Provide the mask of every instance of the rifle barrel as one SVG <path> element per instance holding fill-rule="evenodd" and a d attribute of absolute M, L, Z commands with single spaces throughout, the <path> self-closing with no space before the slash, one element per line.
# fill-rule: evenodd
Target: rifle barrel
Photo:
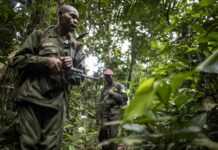
<path fill-rule="evenodd" d="M 99 80 L 100 78 L 95 77 L 86 75 L 85 74 L 81 74 L 82 77 L 89 79 L 95 80 Z"/>
<path fill-rule="evenodd" d="M 85 32 L 81 34 L 76 38 L 78 40 L 84 38 L 88 33 L 89 32 Z"/>
<path fill-rule="evenodd" d="M 85 78 L 95 80 L 99 80 L 100 78 L 86 75 L 86 73 L 85 75 L 83 70 L 72 67 L 71 70 L 77 73 L 79 73 L 79 75 Z"/>

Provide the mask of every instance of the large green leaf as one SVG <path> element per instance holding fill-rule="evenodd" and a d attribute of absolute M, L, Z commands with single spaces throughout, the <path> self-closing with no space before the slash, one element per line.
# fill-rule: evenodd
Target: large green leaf
<path fill-rule="evenodd" d="M 131 101 L 130 102 L 129 106 L 125 109 L 124 115 L 124 119 L 125 121 L 130 120 L 136 119 L 136 118 L 141 116 L 144 115 L 146 109 L 151 109 L 152 107 L 152 102 L 155 98 L 155 94 L 153 90 L 153 86 L 154 80 L 152 77 L 151 79 L 147 79 L 143 80 L 143 81 L 139 86 L 136 92 L 135 98 Z"/>
<path fill-rule="evenodd" d="M 135 99 L 132 100 L 129 105 L 126 109 L 124 113 L 124 121 L 136 119 L 136 118 L 144 115 L 146 111 L 144 110 L 149 109 L 153 108 L 152 107 L 152 102 L 155 98 L 155 96 L 154 92 L 148 92 L 150 93 L 146 93 L 141 95 L 136 96 Z M 150 116 L 149 118 L 151 118 Z"/>
<path fill-rule="evenodd" d="M 166 81 L 160 81 L 156 83 L 158 84 L 154 87 L 157 87 L 155 88 L 157 96 L 159 97 L 161 102 L 165 104 L 167 104 L 169 100 L 171 92 L 171 88 L 169 84 L 166 83 Z"/>
<path fill-rule="evenodd" d="M 137 89 L 136 92 L 136 96 L 139 95 L 147 93 L 151 91 L 153 87 L 154 79 L 152 78 L 148 79 L 144 79 Z"/>
<path fill-rule="evenodd" d="M 218 73 L 218 60 L 217 62 L 218 58 L 218 51 L 215 51 L 214 53 L 199 65 L 196 69 L 198 71 L 210 73 Z"/>
<path fill-rule="evenodd" d="M 183 105 L 185 104 L 193 98 L 191 97 L 185 93 L 183 93 L 178 95 L 177 95 L 175 99 L 175 103 L 178 108 L 179 108 Z"/>
<path fill-rule="evenodd" d="M 191 79 L 192 72 L 182 72 L 177 74 L 176 74 L 171 77 L 171 84 L 172 92 L 176 92 L 176 91 L 182 84 L 184 80 Z"/>

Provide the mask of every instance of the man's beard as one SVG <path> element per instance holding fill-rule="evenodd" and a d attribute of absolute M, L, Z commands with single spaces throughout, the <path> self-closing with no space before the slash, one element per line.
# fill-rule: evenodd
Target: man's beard
<path fill-rule="evenodd" d="M 69 32 L 73 32 L 75 29 L 75 27 L 70 26 L 68 29 Z"/>

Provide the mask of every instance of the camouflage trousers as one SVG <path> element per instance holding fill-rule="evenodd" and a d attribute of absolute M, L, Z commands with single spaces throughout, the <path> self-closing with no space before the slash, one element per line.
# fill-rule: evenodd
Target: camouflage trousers
<path fill-rule="evenodd" d="M 99 142 L 103 142 L 111 139 L 116 137 L 118 132 L 118 126 L 116 125 L 112 125 L 108 126 L 105 126 L 101 127 L 99 134 L 99 138 L 98 136 Z M 109 142 L 109 144 L 106 144 L 102 146 L 102 150 L 117 150 L 117 146 L 118 146 L 117 144 L 113 142 Z"/>
<path fill-rule="evenodd" d="M 61 144 L 62 135 L 63 127 L 63 109 L 57 110 L 28 103 L 26 103 L 19 106 L 18 107 L 18 125 L 19 141 L 20 149 L 23 150 L 60 150 Z"/>

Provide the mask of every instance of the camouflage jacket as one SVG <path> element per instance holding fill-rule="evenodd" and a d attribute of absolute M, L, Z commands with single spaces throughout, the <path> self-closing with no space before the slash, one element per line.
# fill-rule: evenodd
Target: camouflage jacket
<path fill-rule="evenodd" d="M 103 120 L 109 121 L 116 120 L 119 118 L 120 112 L 121 107 L 125 105 L 126 104 L 128 99 L 123 85 L 119 83 L 114 83 L 113 85 L 109 86 L 105 86 L 101 94 L 101 98 L 97 109 L 97 121 L 102 120 L 99 122 L 104 122 Z"/>
<path fill-rule="evenodd" d="M 64 73 L 56 74 L 55 75 L 48 72 L 48 57 L 54 56 L 56 57 L 67 56 L 71 56 L 70 53 L 72 54 L 74 67 L 80 69 L 84 70 L 84 53 L 80 50 L 73 46 L 72 41 L 64 41 L 61 36 L 57 33 L 56 27 L 50 27 L 43 32 L 38 30 L 33 32 L 27 39 L 22 46 L 21 50 L 16 54 L 14 59 L 12 65 L 17 68 L 22 76 L 21 84 L 19 86 L 18 91 L 16 95 L 16 101 L 20 102 L 25 101 L 39 105 L 56 109 L 65 102 L 63 102 L 66 98 L 66 90 L 70 86 L 65 82 Z"/>

